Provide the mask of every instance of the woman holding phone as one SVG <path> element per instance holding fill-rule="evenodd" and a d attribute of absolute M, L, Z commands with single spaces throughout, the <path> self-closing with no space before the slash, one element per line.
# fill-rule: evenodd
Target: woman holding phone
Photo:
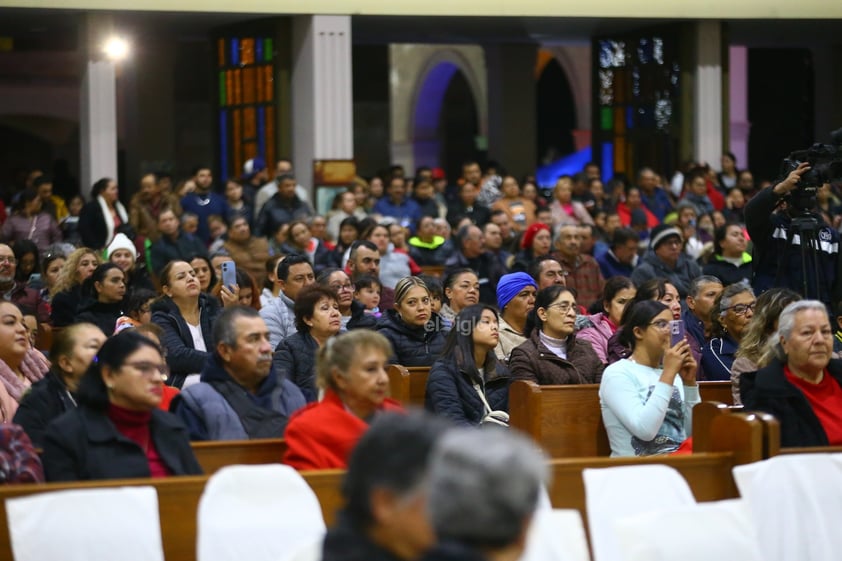
<path fill-rule="evenodd" d="M 684 339 L 671 346 L 670 323 L 674 316 L 665 304 L 651 300 L 635 303 L 629 310 L 620 337 L 623 343 L 632 349 L 631 355 L 611 365 L 604 371 L 599 392 L 602 414 L 612 451 L 611 456 L 655 455 L 669 453 L 678 449 L 691 433 L 692 421 L 692 407 L 700 401 L 696 380 L 697 364 L 690 351 L 689 343 Z"/>

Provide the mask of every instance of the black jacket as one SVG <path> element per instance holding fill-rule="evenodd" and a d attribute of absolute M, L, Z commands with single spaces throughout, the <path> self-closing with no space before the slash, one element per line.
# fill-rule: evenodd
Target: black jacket
<path fill-rule="evenodd" d="M 828 446 L 828 439 L 823 427 L 813 411 L 809 401 L 799 389 L 787 381 L 784 372 L 784 363 L 774 360 L 770 365 L 756 372 L 744 373 L 740 376 L 740 389 L 742 402 L 746 410 L 755 410 L 770 413 L 776 417 L 780 423 L 782 447 Z M 842 360 L 832 359 L 828 366 L 829 374 L 842 386 Z"/>
<path fill-rule="evenodd" d="M 323 543 L 322 561 L 401 561 L 400 558 L 374 544 L 366 535 L 360 524 L 354 522 L 354 517 L 345 512 L 340 512 L 336 524 L 328 530 Z"/>
<path fill-rule="evenodd" d="M 451 540 L 442 540 L 429 551 L 420 558 L 420 561 L 487 561 L 487 558 L 483 555 L 479 549 Z"/>
<path fill-rule="evenodd" d="M 100 205 L 97 198 L 86 203 L 80 211 L 77 230 L 84 246 L 97 250 L 106 247 L 108 232 L 104 216 Z"/>
<path fill-rule="evenodd" d="M 737 283 L 746 280 L 751 283 L 753 276 L 753 265 L 751 261 L 743 262 L 739 267 L 727 261 L 722 260 L 719 256 L 714 255 L 708 263 L 703 267 L 703 274 L 714 276 L 720 280 L 724 286 Z"/>
<path fill-rule="evenodd" d="M 453 270 L 464 268 L 470 268 L 477 274 L 480 284 L 480 292 L 479 296 L 480 302 L 496 307 L 496 288 L 500 279 L 506 272 L 497 257 L 489 251 L 485 251 L 477 258 L 469 259 L 460 251 L 456 251 L 446 262 L 444 274 L 445 279 Z"/>
<path fill-rule="evenodd" d="M 459 370 L 453 357 L 444 357 L 435 362 L 431 368 L 426 387 L 425 404 L 426 409 L 463 425 L 479 425 L 486 413 L 484 406 L 474 386 L 474 382 L 466 372 Z M 508 411 L 508 392 L 510 380 L 509 373 L 505 366 L 498 362 L 496 372 L 486 375 L 484 386 L 484 393 L 492 410 Z"/>
<path fill-rule="evenodd" d="M 351 317 L 346 326 L 347 331 L 364 328 L 369 329 L 376 330 L 378 322 L 378 318 L 374 315 L 365 313 L 365 306 L 360 302 L 356 300 L 353 300 L 351 306 Z"/>
<path fill-rule="evenodd" d="M 187 324 L 175 303 L 169 297 L 164 297 L 152 304 L 152 322 L 160 326 L 164 331 L 161 343 L 167 350 L 167 361 L 171 374 L 167 381 L 168 384 L 180 388 L 188 374 L 200 373 L 214 347 L 213 334 L 213 325 L 221 310 L 216 300 L 204 294 L 200 294 L 199 300 L 201 332 L 208 352 L 196 350 Z"/>
<path fill-rule="evenodd" d="M 51 323 L 53 327 L 64 327 L 76 322 L 76 315 L 79 304 L 82 299 L 82 294 L 81 285 L 77 285 L 70 289 L 59 292 L 52 297 L 51 304 Z"/>
<path fill-rule="evenodd" d="M 308 333 L 298 332 L 284 339 L 278 344 L 273 357 L 273 366 L 278 375 L 291 381 L 300 389 L 308 403 L 316 401 L 318 397 L 315 368 L 318 349 L 318 342 Z"/>
<path fill-rule="evenodd" d="M 313 215 L 313 211 L 307 203 L 296 197 L 291 200 L 282 199 L 279 193 L 277 193 L 266 202 L 258 214 L 253 232 L 255 236 L 262 236 L 271 239 L 277 230 L 282 224 L 286 224 L 297 219 L 304 219 Z"/>
<path fill-rule="evenodd" d="M 149 250 L 152 269 L 151 273 L 159 275 L 161 271 L 170 261 L 179 260 L 189 261 L 198 254 L 207 257 L 207 249 L 201 240 L 197 237 L 190 234 L 179 231 L 177 238 L 174 240 L 166 236 L 162 236 L 155 242 L 151 245 Z"/>
<path fill-rule="evenodd" d="M 440 330 L 440 322 L 438 317 L 435 313 L 424 327 L 410 326 L 400 318 L 395 310 L 387 310 L 377 325 L 377 331 L 386 337 L 391 343 L 394 353 L 389 359 L 390 363 L 406 366 L 431 366 L 440 356 L 445 343 L 445 337 Z"/>
<path fill-rule="evenodd" d="M 79 311 L 73 323 L 85 322 L 92 323 L 101 329 L 106 336 L 114 335 L 116 320 L 123 315 L 123 303 L 103 303 L 89 298 L 79 307 Z"/>
<path fill-rule="evenodd" d="M 47 481 L 67 481 L 151 477 L 146 453 L 139 445 L 121 434 L 105 413 L 83 406 L 67 412 L 52 422 L 47 428 L 44 444 L 43 462 Z M 170 413 L 154 409 L 150 423 L 150 435 L 161 460 L 174 475 L 198 475 L 202 472 L 190 445 L 187 431 L 179 419 Z"/>
<path fill-rule="evenodd" d="M 12 422 L 21 425 L 36 448 L 44 448 L 44 434 L 48 424 L 68 410 L 75 409 L 76 405 L 64 383 L 52 369 L 45 377 L 34 384 L 21 400 L 17 411 Z"/>

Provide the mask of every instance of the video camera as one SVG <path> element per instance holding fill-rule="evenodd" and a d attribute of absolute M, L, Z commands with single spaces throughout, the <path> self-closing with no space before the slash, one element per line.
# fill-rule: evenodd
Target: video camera
<path fill-rule="evenodd" d="M 811 169 L 802 175 L 798 187 L 791 191 L 787 201 L 798 211 L 805 212 L 817 207 L 816 195 L 817 191 L 824 183 L 842 182 L 842 127 L 830 133 L 832 144 L 815 143 L 810 148 L 793 152 L 783 160 L 781 168 L 781 177 L 785 178 L 803 162 L 808 162 Z"/>

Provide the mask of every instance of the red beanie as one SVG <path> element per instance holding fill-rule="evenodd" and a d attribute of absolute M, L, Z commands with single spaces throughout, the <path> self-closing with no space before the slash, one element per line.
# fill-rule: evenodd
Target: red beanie
<path fill-rule="evenodd" d="M 549 226 L 540 222 L 536 222 L 529 226 L 526 230 L 523 235 L 522 239 L 521 244 L 522 249 L 526 249 L 530 248 L 535 236 L 542 230 L 545 230 L 551 233 Z"/>

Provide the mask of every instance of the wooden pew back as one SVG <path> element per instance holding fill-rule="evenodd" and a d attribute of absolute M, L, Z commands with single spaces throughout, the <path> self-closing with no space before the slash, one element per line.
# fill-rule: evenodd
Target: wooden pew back
<path fill-rule="evenodd" d="M 733 405 L 732 385 L 730 381 L 702 381 L 698 383 L 701 401 L 719 402 L 728 405 Z"/>
<path fill-rule="evenodd" d="M 223 467 L 230 465 L 246 464 L 250 465 L 261 464 L 281 463 L 286 450 L 285 440 L 281 438 L 262 439 L 231 441 L 217 441 L 195 442 L 191 443 L 195 455 L 202 469 L 206 475 L 211 475 Z"/>
<path fill-rule="evenodd" d="M 510 425 L 525 432 L 541 445 L 551 458 L 610 456 L 610 446 L 602 418 L 598 394 L 599 384 L 575 385 L 554 385 L 540 386 L 529 381 L 517 380 L 511 384 L 509 394 Z"/>
<path fill-rule="evenodd" d="M 152 486 L 157 490 L 164 553 L 166 561 L 196 561 L 196 544 L 198 503 L 209 476 L 189 476 L 158 479 L 133 479 L 84 482 L 14 485 L 0 486 L 0 559 L 12 559 L 11 546 L 6 509 L 6 499 L 53 491 L 134 486 Z M 343 503 L 340 490 L 344 470 L 301 472 L 318 497 L 328 527 L 334 523 L 336 514 Z M 92 529 L 91 539 L 95 539 L 95 529 Z"/>

